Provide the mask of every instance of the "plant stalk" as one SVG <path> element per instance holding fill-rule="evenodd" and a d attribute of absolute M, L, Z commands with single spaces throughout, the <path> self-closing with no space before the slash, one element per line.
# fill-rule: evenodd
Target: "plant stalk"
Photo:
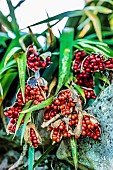
<path fill-rule="evenodd" d="M 76 170 L 78 169 L 78 158 L 77 145 L 77 141 L 73 136 L 70 140 L 70 143 L 72 155 L 74 163 L 75 169 Z"/>

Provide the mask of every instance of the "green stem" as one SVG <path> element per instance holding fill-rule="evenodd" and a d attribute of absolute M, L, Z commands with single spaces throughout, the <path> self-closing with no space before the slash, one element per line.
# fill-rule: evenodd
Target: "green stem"
<path fill-rule="evenodd" d="M 75 170 L 77 170 L 78 166 L 78 158 L 77 145 L 77 141 L 73 136 L 70 140 L 71 149 L 72 153 L 73 160 L 74 162 Z"/>
<path fill-rule="evenodd" d="M 34 147 L 33 149 L 30 145 L 29 147 L 28 154 L 28 170 L 33 170 L 34 158 Z"/>

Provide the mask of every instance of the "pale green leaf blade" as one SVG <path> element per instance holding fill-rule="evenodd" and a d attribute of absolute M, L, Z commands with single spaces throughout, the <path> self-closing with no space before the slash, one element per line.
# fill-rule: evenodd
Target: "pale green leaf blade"
<path fill-rule="evenodd" d="M 85 14 L 89 17 L 92 22 L 96 33 L 99 40 L 102 41 L 102 37 L 101 24 L 99 19 L 97 15 L 96 16 L 93 12 L 85 10 L 84 9 Z"/>
<path fill-rule="evenodd" d="M 21 146 L 22 144 L 23 138 L 26 126 L 30 118 L 32 112 L 28 112 L 25 117 L 23 126 L 21 136 Z"/>
<path fill-rule="evenodd" d="M 102 75 L 99 73 L 95 73 L 94 77 L 97 79 L 99 79 L 108 84 L 109 86 L 110 84 L 110 82 L 108 78 L 103 74 Z"/>
<path fill-rule="evenodd" d="M 26 114 L 20 113 L 20 116 L 19 114 L 18 120 L 16 125 L 15 136 L 21 124 L 21 122 L 23 118 L 25 115 Z M 31 106 L 32 102 L 31 100 L 28 102 L 27 102 L 22 110 L 23 111 L 27 109 Z"/>
<path fill-rule="evenodd" d="M 22 93 L 23 100 L 24 102 L 24 97 L 25 87 L 25 83 L 26 69 L 26 53 L 25 52 L 21 52 L 19 53 L 14 55 L 14 57 L 16 61 L 18 66 L 19 76 L 20 86 Z"/>
<path fill-rule="evenodd" d="M 88 6 L 84 8 L 84 10 L 91 11 L 93 11 L 105 14 L 109 14 L 113 12 L 112 10 L 106 7 L 102 6 L 96 6 L 98 5 L 94 6 Z"/>
<path fill-rule="evenodd" d="M 85 104 L 86 102 L 85 94 L 82 88 L 78 85 L 74 83 L 72 85 L 78 92 L 82 97 L 82 99 L 83 97 Z"/>
<path fill-rule="evenodd" d="M 31 107 L 30 108 L 23 111 L 20 113 L 26 113 L 31 112 L 42 109 L 51 104 L 53 100 L 53 97 L 51 97 L 46 100 L 37 105 L 35 105 Z"/>
<path fill-rule="evenodd" d="M 7 63 L 14 54 L 19 52 L 20 50 L 21 52 L 21 48 L 19 47 L 16 47 L 12 48 L 6 56 L 5 59 L 4 63 L 4 67 L 5 67 Z"/>
<path fill-rule="evenodd" d="M 1 70 L 0 71 L 0 76 L 2 77 L 3 74 L 8 70 L 12 68 L 17 68 L 17 66 L 15 60 L 11 60 L 13 61 L 8 62 L 6 66 L 4 68 L 3 66 Z"/>

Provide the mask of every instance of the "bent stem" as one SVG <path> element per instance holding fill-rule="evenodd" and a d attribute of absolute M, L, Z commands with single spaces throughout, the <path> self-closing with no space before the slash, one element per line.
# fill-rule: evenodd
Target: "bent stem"
<path fill-rule="evenodd" d="M 77 141 L 73 136 L 70 140 L 71 150 L 74 163 L 75 169 L 76 170 L 78 169 L 78 158 L 77 145 Z"/>
<path fill-rule="evenodd" d="M 56 142 L 54 145 L 50 145 L 47 149 L 42 155 L 34 164 L 33 168 L 35 168 L 37 166 L 43 161 L 47 154 L 49 154 L 49 152 L 55 148 L 57 144 Z"/>

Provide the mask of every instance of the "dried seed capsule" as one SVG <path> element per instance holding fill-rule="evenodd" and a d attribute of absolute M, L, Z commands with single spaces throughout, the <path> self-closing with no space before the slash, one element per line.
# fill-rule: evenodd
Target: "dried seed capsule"
<path fill-rule="evenodd" d="M 26 142 L 27 143 L 31 146 L 35 148 L 38 147 L 38 146 L 41 142 L 41 138 L 36 128 L 35 124 L 34 124 L 30 122 L 30 123 L 27 124 L 24 135 L 24 139 Z"/>

